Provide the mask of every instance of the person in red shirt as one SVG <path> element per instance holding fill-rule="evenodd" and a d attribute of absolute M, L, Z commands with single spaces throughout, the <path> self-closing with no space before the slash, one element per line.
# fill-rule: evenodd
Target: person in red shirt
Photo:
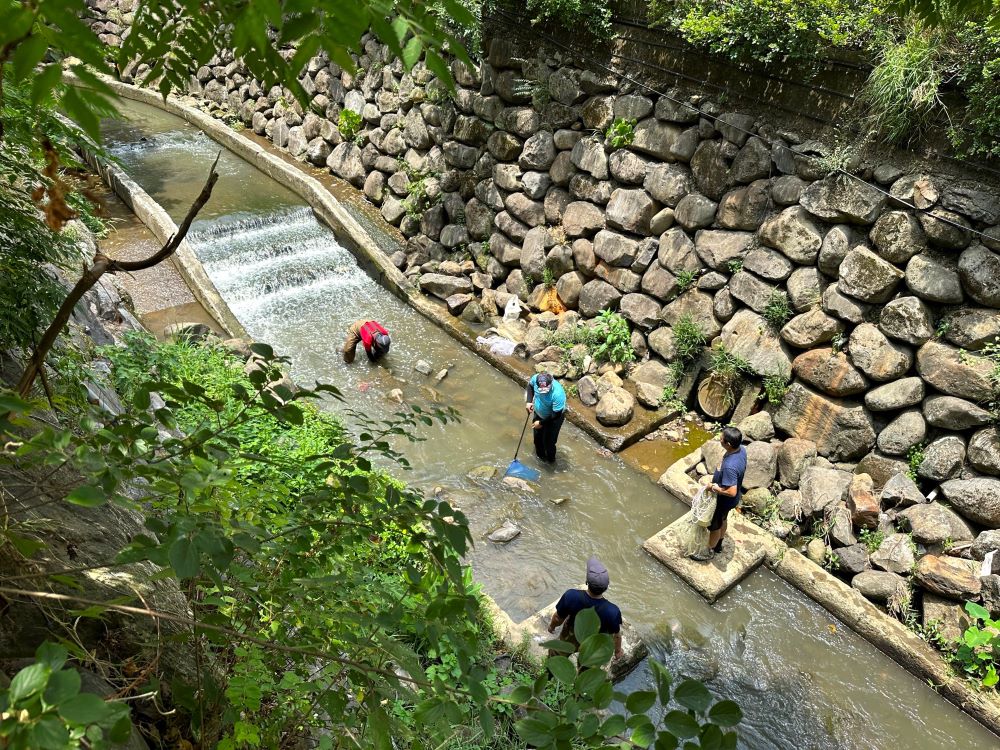
<path fill-rule="evenodd" d="M 376 361 L 386 354 L 389 350 L 391 342 L 388 331 L 377 322 L 372 320 L 357 320 L 348 327 L 348 334 L 342 349 L 344 361 L 349 364 L 354 361 L 358 343 L 362 344 L 370 361 Z"/>

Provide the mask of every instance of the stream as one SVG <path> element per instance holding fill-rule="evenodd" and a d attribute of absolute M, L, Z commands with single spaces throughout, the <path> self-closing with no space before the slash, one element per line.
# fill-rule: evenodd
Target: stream
<path fill-rule="evenodd" d="M 318 380 L 339 386 L 351 406 L 377 418 L 391 416 L 399 407 L 386 397 L 391 388 L 401 389 L 407 402 L 426 407 L 451 404 L 461 412 L 461 423 L 420 429 L 422 441 L 401 446 L 413 468 L 397 475 L 428 492 L 441 486 L 469 517 L 476 544 L 468 559 L 485 591 L 518 622 L 553 601 L 567 588 L 582 583 L 587 556 L 596 553 L 611 571 L 609 595 L 648 644 L 652 654 L 674 673 L 702 679 L 715 694 L 737 701 L 746 715 L 740 729 L 740 748 L 872 749 L 997 747 L 996 737 L 765 568 L 757 571 L 712 606 L 641 549 L 642 542 L 685 512 L 686 507 L 663 491 L 644 473 L 605 451 L 568 421 L 563 428 L 555 467 L 543 466 L 537 494 L 519 496 L 493 482 L 467 479 L 469 471 L 484 464 L 506 468 L 524 423 L 523 389 L 374 282 L 298 197 L 223 148 L 217 188 L 188 237 L 210 276 L 249 334 L 292 359 L 292 378 L 307 386 Z M 178 221 L 195 197 L 220 146 L 184 121 L 144 104 L 122 101 L 123 119 L 105 122 L 106 145 L 132 177 Z M 339 354 L 347 324 L 358 318 L 376 318 L 391 332 L 393 345 L 385 364 L 371 365 L 362 354 L 348 367 Z M 483 536 L 507 519 L 515 520 L 523 532 L 515 541 L 500 547 Z M 645 662 L 619 686 L 626 691 L 650 686 L 652 678 Z M 418 358 L 450 372 L 440 384 L 412 370 Z M 348 205 L 370 233 L 382 231 L 360 208 Z M 528 435 L 520 457 L 537 466 Z M 383 233 L 379 246 L 391 246 L 392 237 Z M 675 459 L 691 449 L 678 444 Z"/>

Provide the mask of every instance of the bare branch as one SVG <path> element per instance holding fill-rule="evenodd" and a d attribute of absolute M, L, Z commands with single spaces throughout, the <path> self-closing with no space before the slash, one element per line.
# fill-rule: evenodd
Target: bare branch
<path fill-rule="evenodd" d="M 174 253 L 186 235 L 194 219 L 210 197 L 219 175 L 216 170 L 221 151 L 213 162 L 207 181 L 178 230 L 159 251 L 144 260 L 136 261 L 117 261 L 109 258 L 99 251 L 95 255 L 91 266 L 85 267 L 81 277 L 67 295 L 28 362 L 17 386 L 18 394 L 23 398 L 28 398 L 35 380 L 44 366 L 46 357 L 69 320 L 76 305 L 106 272 L 146 270 L 159 263 Z"/>

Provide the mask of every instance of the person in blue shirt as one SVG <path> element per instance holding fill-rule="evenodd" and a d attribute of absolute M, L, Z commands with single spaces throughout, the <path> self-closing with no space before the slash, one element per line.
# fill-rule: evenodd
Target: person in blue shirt
<path fill-rule="evenodd" d="M 691 555 L 692 559 L 703 561 L 711 560 L 715 554 L 722 552 L 727 526 L 728 513 L 738 506 L 742 495 L 742 485 L 747 466 L 747 457 L 746 450 L 742 445 L 743 436 L 740 430 L 734 427 L 727 427 L 722 431 L 721 442 L 726 452 L 723 457 L 719 467 L 714 473 L 708 489 L 716 493 L 717 499 L 715 512 L 709 526 L 710 534 L 707 550 Z"/>
<path fill-rule="evenodd" d="M 622 619 L 621 609 L 603 597 L 610 583 L 607 568 L 593 555 L 587 562 L 586 590 L 570 589 L 565 592 L 556 604 L 556 608 L 548 626 L 548 632 L 552 633 L 561 625 L 560 640 L 579 646 L 573 630 L 576 615 L 584 609 L 593 608 L 600 619 L 600 632 L 611 635 L 614 642 L 614 658 L 620 658 L 623 654 L 621 633 Z"/>
<path fill-rule="evenodd" d="M 526 412 L 534 413 L 535 419 L 533 423 L 534 433 L 534 442 L 536 454 L 542 461 L 552 463 L 555 459 L 557 439 L 564 419 L 566 406 L 566 396 L 564 388 L 547 371 L 532 376 L 525 390 Z"/>

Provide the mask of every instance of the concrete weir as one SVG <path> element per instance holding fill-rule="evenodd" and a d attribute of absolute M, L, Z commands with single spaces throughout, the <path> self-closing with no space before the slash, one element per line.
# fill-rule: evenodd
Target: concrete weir
<path fill-rule="evenodd" d="M 1000 732 L 1000 698 L 994 693 L 976 690 L 971 683 L 956 673 L 942 655 L 900 621 L 884 612 L 859 592 L 746 518 L 734 512 L 729 519 L 730 538 L 735 545 L 735 553 L 727 552 L 710 563 L 689 561 L 673 541 L 671 531 L 678 521 L 663 529 L 643 544 L 643 548 L 709 601 L 713 603 L 762 564 L 784 580 L 809 597 L 910 672 L 934 686 L 940 694 L 975 717 L 994 732 Z M 686 473 L 702 460 L 702 449 L 698 448 L 669 467 L 659 479 L 659 485 L 688 505 L 699 487 Z"/>

